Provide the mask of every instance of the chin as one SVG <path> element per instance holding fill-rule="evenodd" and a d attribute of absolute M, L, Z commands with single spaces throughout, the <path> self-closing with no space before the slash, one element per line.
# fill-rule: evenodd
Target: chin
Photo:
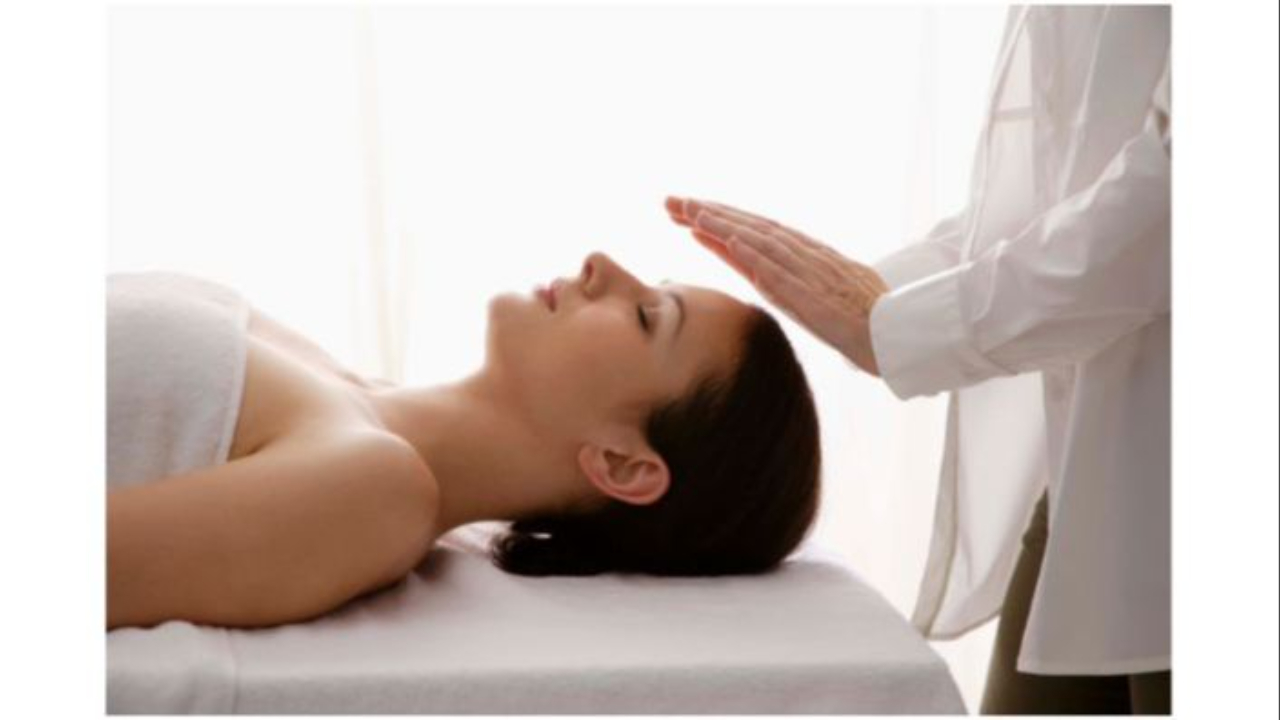
<path fill-rule="evenodd" d="M 487 311 L 487 320 L 491 334 L 497 328 L 513 322 L 518 323 L 527 322 L 538 309 L 538 301 L 536 297 L 513 292 L 505 292 L 493 296 L 489 301 Z"/>
<path fill-rule="evenodd" d="M 525 337 L 530 320 L 538 309 L 535 304 L 538 300 L 516 293 L 509 292 L 496 295 L 490 299 L 487 311 L 486 354 L 488 363 L 508 357 L 519 357 L 520 347 L 528 341 Z"/>

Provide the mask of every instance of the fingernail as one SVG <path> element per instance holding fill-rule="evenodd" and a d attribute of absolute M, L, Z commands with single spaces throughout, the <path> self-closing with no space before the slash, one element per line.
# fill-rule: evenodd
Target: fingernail
<path fill-rule="evenodd" d="M 665 201 L 666 210 L 673 216 L 683 216 L 684 212 L 684 202 L 681 198 L 673 196 L 668 196 Z"/>

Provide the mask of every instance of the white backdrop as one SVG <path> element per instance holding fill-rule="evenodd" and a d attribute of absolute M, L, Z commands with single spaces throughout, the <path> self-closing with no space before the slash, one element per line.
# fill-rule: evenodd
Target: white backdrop
<path fill-rule="evenodd" d="M 109 17 L 109 271 L 154 268 L 183 270 L 225 282 L 245 292 L 256 305 L 315 340 L 358 371 L 418 384 L 448 380 L 475 368 L 482 358 L 485 306 L 490 296 L 573 274 L 590 250 L 604 250 L 649 282 L 664 278 L 715 287 L 759 303 L 752 289 L 669 222 L 661 206 L 665 194 L 681 194 L 730 202 L 796 226 L 859 260 L 871 262 L 923 232 L 962 203 L 1004 12 L 1001 7 L 434 7 L 375 8 L 113 8 Z M 903 402 L 783 318 L 817 394 L 825 454 L 823 510 L 813 539 L 839 553 L 908 617 L 927 550 L 941 441 L 941 398 Z M 958 641 L 938 644 L 973 711 L 980 696 L 994 623 Z"/>

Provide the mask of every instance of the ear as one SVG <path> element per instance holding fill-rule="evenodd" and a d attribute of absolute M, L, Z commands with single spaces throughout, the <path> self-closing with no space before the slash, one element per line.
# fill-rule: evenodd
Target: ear
<path fill-rule="evenodd" d="M 588 442 L 581 447 L 578 454 L 578 465 L 593 485 L 605 495 L 633 505 L 647 505 L 657 501 L 667 492 L 670 481 L 668 468 L 662 458 L 643 441 L 632 440 L 626 443 L 621 442 L 609 443 Z"/>

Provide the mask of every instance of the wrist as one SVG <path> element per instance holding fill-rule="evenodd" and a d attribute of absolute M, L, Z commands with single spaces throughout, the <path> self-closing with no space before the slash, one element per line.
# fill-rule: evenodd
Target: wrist
<path fill-rule="evenodd" d="M 870 314 L 869 312 L 855 322 L 852 352 L 848 353 L 849 357 L 858 368 L 864 372 L 875 377 L 880 377 L 879 365 L 875 356 L 870 323 Z"/>

